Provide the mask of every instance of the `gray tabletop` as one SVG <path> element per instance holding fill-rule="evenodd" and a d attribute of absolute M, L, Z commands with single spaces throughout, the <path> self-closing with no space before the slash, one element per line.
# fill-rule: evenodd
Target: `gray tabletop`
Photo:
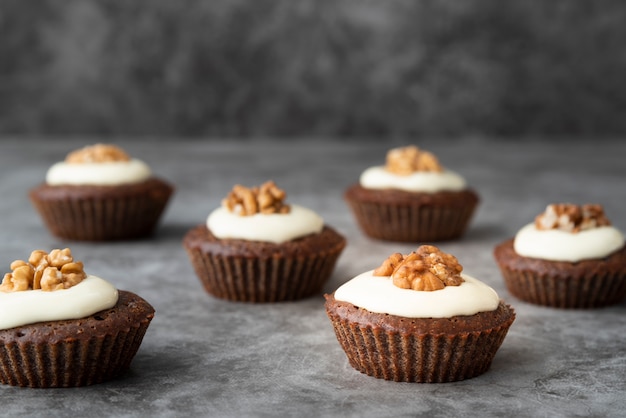
<path fill-rule="evenodd" d="M 175 141 L 123 140 L 113 141 L 150 164 L 156 174 L 173 182 L 178 188 L 153 238 L 131 242 L 99 243 L 65 242 L 50 236 L 27 199 L 27 190 L 42 181 L 48 167 L 74 148 L 99 141 L 89 138 L 67 140 L 3 138 L 0 143 L 0 263 L 7 272 L 10 261 L 27 257 L 31 250 L 70 247 L 89 272 L 111 280 L 119 288 L 136 292 L 153 304 L 157 312 L 129 372 L 116 380 L 90 387 L 66 389 L 26 389 L 0 385 L 1 414 L 8 416 L 235 416 L 535 416 L 623 416 L 626 405 L 626 303 L 604 309 L 565 311 L 529 305 L 513 298 L 504 286 L 492 255 L 494 245 L 512 235 L 551 202 L 601 203 L 617 228 L 626 231 L 625 142 L 512 142 L 475 138 L 417 143 L 437 154 L 444 165 L 462 173 L 483 199 L 467 233 L 461 240 L 438 244 L 443 250 L 456 255 L 468 273 L 485 281 L 516 309 L 517 318 L 488 372 L 476 378 L 448 384 L 413 384 L 389 382 L 363 375 L 350 367 L 323 309 L 323 293 L 299 302 L 257 305 L 220 301 L 206 294 L 194 274 L 180 242 L 186 231 L 204 220 L 236 182 L 250 186 L 272 179 L 288 192 L 288 200 L 314 209 L 349 240 L 325 292 L 330 292 L 355 275 L 373 267 L 391 252 L 409 252 L 418 246 L 369 240 L 359 231 L 342 198 L 343 191 L 368 166 L 382 163 L 391 142 L 344 142 L 316 139 L 287 141 L 179 140 Z"/>

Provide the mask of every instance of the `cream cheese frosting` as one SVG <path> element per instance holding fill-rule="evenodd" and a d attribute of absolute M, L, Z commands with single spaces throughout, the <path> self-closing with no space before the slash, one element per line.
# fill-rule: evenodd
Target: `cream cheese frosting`
<path fill-rule="evenodd" d="M 33 290 L 14 292 L 0 292 L 0 329 L 9 329 L 14 327 L 46 321 L 52 321 L 84 318 L 103 310 L 115 306 L 118 299 L 118 291 L 112 284 L 96 276 L 88 275 L 82 282 L 67 289 L 53 291 Z"/>
<path fill-rule="evenodd" d="M 373 276 L 373 270 L 359 275 L 339 287 L 334 294 L 336 300 L 346 302 L 375 313 L 382 313 L 411 318 L 448 318 L 461 315 L 473 315 L 480 312 L 493 311 L 498 307 L 500 301 L 496 292 L 486 284 L 466 274 L 460 274 L 465 281 L 458 286 L 447 286 L 441 290 L 429 291 L 418 291 L 400 288 L 394 285 L 390 276 Z"/>
<path fill-rule="evenodd" d="M 131 159 L 130 161 L 126 161 L 83 163 L 77 164 L 75 163 L 59 162 L 50 167 L 46 175 L 46 183 L 50 185 L 60 185 L 64 184 L 75 185 L 115 185 L 141 182 L 147 179 L 151 176 L 151 170 L 145 162 L 137 159 Z"/>
<path fill-rule="evenodd" d="M 514 251 L 521 256 L 556 261 L 577 262 L 582 260 L 603 258 L 615 252 L 624 246 L 624 236 L 619 230 L 612 226 L 605 226 L 584 230 L 574 233 L 556 229 L 542 230 L 537 229 L 534 223 L 530 223 L 519 230 L 514 239 Z"/>
<path fill-rule="evenodd" d="M 216 208 L 207 218 L 207 226 L 218 239 L 240 239 L 252 241 L 260 241 L 276 243 L 281 243 L 314 233 L 319 233 L 323 229 L 324 223 L 323 219 L 310 209 L 292 204 L 290 212 L 285 214 L 263 214 L 259 213 L 247 216 L 242 216 L 231 212 L 223 207 Z"/>
<path fill-rule="evenodd" d="M 423 171 L 414 172 L 408 175 L 398 175 L 386 170 L 384 166 L 376 166 L 366 169 L 360 176 L 360 185 L 365 188 L 374 189 L 385 189 L 390 188 L 403 190 L 413 192 L 421 192 L 432 193 L 442 191 L 457 191 L 466 188 L 466 182 L 464 178 L 458 174 L 449 170 L 445 170 L 441 172 Z"/>

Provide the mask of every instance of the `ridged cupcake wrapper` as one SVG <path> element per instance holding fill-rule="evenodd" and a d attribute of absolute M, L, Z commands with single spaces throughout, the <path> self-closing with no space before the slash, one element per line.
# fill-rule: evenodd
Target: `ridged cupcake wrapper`
<path fill-rule="evenodd" d="M 134 196 L 95 198 L 44 200 L 32 199 L 45 224 L 54 235 L 65 239 L 95 241 L 138 238 L 146 236 L 152 232 L 167 204 L 169 198 L 161 199 L 148 198 L 144 195 Z"/>
<path fill-rule="evenodd" d="M 343 320 L 336 316 L 330 317 L 336 336 L 352 367 L 365 374 L 382 379 L 401 382 L 430 383 L 442 383 L 463 380 L 483 374 L 488 370 L 497 351 L 505 338 L 512 321 L 492 329 L 454 335 L 406 335 L 396 332 L 388 332 L 378 328 L 360 326 L 347 320 Z"/>
<path fill-rule="evenodd" d="M 626 299 L 626 272 L 620 272 L 616 274 L 600 274 L 581 277 L 564 277 L 545 274 L 540 274 L 530 271 L 517 271 L 501 266 L 501 271 L 506 285 L 511 294 L 524 301 L 531 303 L 550 307 L 572 309 L 585 309 L 606 306 L 618 303 Z"/>
<path fill-rule="evenodd" d="M 373 238 L 390 241 L 413 242 L 440 241 L 457 238 L 463 234 L 473 214 L 476 205 L 460 207 L 437 207 L 410 205 L 394 205 L 386 203 L 367 202 L 350 199 L 349 204 L 361 229 L 367 235 Z"/>
<path fill-rule="evenodd" d="M 216 297 L 233 301 L 252 302 L 274 302 L 298 300 L 310 296 L 319 291 L 330 277 L 342 249 L 299 258 L 276 257 L 272 258 L 260 258 L 217 255 L 203 252 L 197 249 L 188 249 L 188 255 L 196 273 L 207 292 Z"/>
<path fill-rule="evenodd" d="M 140 322 L 138 326 L 123 330 L 114 335 L 105 335 L 84 340 L 80 339 L 70 339 L 51 344 L 22 343 L 16 342 L 0 345 L 0 383 L 16 386 L 40 388 L 85 386 L 100 383 L 114 378 L 129 368 L 131 362 L 137 352 L 149 325 L 150 320 Z"/>

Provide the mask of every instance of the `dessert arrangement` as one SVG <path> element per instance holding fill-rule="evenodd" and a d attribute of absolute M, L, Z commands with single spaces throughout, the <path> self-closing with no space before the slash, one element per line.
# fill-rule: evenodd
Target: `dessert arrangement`
<path fill-rule="evenodd" d="M 443 383 L 471 378 L 486 372 L 515 318 L 514 310 L 502 301 L 491 287 L 466 274 L 456 258 L 430 245 L 423 245 L 408 255 L 393 253 L 378 268 L 361 274 L 348 281 L 331 294 L 326 294 L 326 310 L 338 340 L 352 367 L 368 375 L 387 380 L 426 383 Z"/>
<path fill-rule="evenodd" d="M 458 174 L 443 167 L 433 154 L 422 150 L 415 146 L 391 149 L 387 154 L 386 165 L 370 167 L 362 173 L 358 182 L 347 189 L 344 196 L 354 215 L 358 224 L 365 234 L 373 238 L 390 241 L 415 242 L 426 242 L 450 240 L 460 237 L 465 231 L 479 201 L 478 193 L 467 187 L 464 179 Z"/>
<path fill-rule="evenodd" d="M 604 213 L 603 206 L 596 204 L 577 205 L 571 204 L 550 204 L 536 219 L 519 230 L 515 237 L 501 243 L 495 247 L 494 254 L 508 290 L 519 299 L 535 304 L 559 308 L 594 308 L 618 303 L 626 299 L 626 248 L 623 234 L 613 226 Z"/>
<path fill-rule="evenodd" d="M 233 301 L 252 302 L 273 302 L 298 300 L 310 296 L 319 291 L 330 277 L 337 261 L 346 244 L 346 239 L 325 223 L 322 218 L 311 210 L 298 205 L 285 204 L 286 193 L 273 182 L 269 181 L 260 186 L 251 188 L 236 185 L 218 208 L 209 215 L 205 224 L 201 224 L 190 230 L 183 239 L 183 245 L 197 275 L 207 292 L 216 297 Z"/>
<path fill-rule="evenodd" d="M 95 144 L 69 153 L 65 160 L 52 165 L 47 173 L 45 182 L 30 190 L 30 200 L 53 235 L 70 240 L 98 241 L 135 239 L 149 236 L 156 226 L 174 190 L 170 184 L 152 175 L 150 168 L 143 161 L 132 158 L 123 150 L 117 146 L 106 144 Z"/>
<path fill-rule="evenodd" d="M 75 260 L 69 248 L 49 251 L 34 250 L 27 260 L 14 260 L 10 266 L 11 272 L 5 274 L 0 287 L 0 382 L 8 385 L 40 388 L 85 386 L 103 382 L 115 378 L 128 369 L 154 316 L 154 308 L 142 298 L 131 292 L 116 289 L 110 282 L 85 272 L 82 262 Z"/>
<path fill-rule="evenodd" d="M 344 197 L 364 235 L 376 240 L 421 243 L 411 254 L 392 253 L 378 267 L 355 276 L 324 297 L 327 316 L 350 365 L 362 373 L 382 379 L 401 382 L 442 383 L 474 378 L 488 371 L 517 314 L 489 285 L 465 273 L 457 258 L 426 242 L 457 239 L 463 235 L 480 200 L 461 175 L 443 167 L 434 155 L 414 146 L 388 150 L 385 165 L 366 168 L 359 180 L 345 191 Z M 14 260 L 0 285 L 0 384 L 41 388 L 86 386 L 119 377 L 129 367 L 155 314 L 153 306 L 133 293 L 116 289 L 110 282 L 86 273 L 82 262 L 75 260 L 70 249 L 34 250 L 27 260 Z M 287 193 L 270 180 L 254 188 L 236 185 L 204 222 L 187 231 L 181 242 L 198 279 L 209 295 L 232 302 L 269 303 L 300 300 L 321 293 L 348 242 L 312 210 L 286 201 Z M 509 292 L 524 302 L 558 308 L 595 308 L 626 301 L 626 247 L 623 234 L 611 225 L 601 205 L 550 204 L 533 222 L 520 229 L 516 236 L 494 246 L 494 256 Z M 30 200 L 53 235 L 66 240 L 99 241 L 135 239 L 152 235 L 175 187 L 153 175 L 147 164 L 128 155 L 122 148 L 108 144 L 96 144 L 69 153 L 65 159 L 49 168 L 45 182 L 29 191 Z"/>

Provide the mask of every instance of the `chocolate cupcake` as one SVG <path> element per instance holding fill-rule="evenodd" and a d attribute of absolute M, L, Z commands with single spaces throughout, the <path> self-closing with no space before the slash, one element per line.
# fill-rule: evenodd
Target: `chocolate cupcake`
<path fill-rule="evenodd" d="M 443 253 L 435 246 L 422 246 L 409 255 L 393 254 L 377 269 L 360 274 L 340 287 L 332 294 L 326 296 L 326 311 L 339 342 L 346 354 L 350 365 L 360 372 L 382 379 L 407 382 L 438 383 L 457 381 L 475 377 L 486 372 L 515 318 L 514 310 L 500 300 L 493 289 L 473 277 L 462 273 L 462 268 L 454 256 Z"/>
<path fill-rule="evenodd" d="M 370 237 L 383 240 L 409 242 L 426 242 L 450 240 L 460 237 L 465 231 L 479 201 L 477 193 L 466 186 L 465 180 L 458 174 L 442 167 L 435 156 L 414 146 L 389 150 L 386 165 L 371 167 L 363 172 L 358 183 L 351 186 L 346 190 L 344 196 L 363 232 Z"/>
<path fill-rule="evenodd" d="M 48 170 L 45 182 L 31 190 L 29 194 L 31 201 L 52 234 L 61 238 L 72 240 L 97 241 L 135 239 L 146 237 L 153 232 L 174 190 L 170 184 L 152 175 L 150 168 L 143 162 L 137 159 L 133 159 L 121 149 L 112 145 L 97 144 L 70 153 L 64 161 L 56 163 Z"/>
<path fill-rule="evenodd" d="M 337 260 L 346 245 L 345 238 L 324 223 L 322 218 L 309 209 L 296 205 L 288 205 L 283 202 L 287 194 L 272 182 L 267 182 L 261 186 L 250 189 L 237 184 L 221 206 L 209 215 L 206 223 L 197 226 L 189 231 L 184 238 L 183 243 L 195 271 L 207 292 L 216 297 L 232 301 L 255 302 L 268 302 L 291 301 L 304 298 L 319 292 L 331 275 Z"/>
<path fill-rule="evenodd" d="M 623 234 L 611 225 L 600 205 L 549 204 L 544 213 L 537 216 L 534 223 L 527 224 L 512 238 L 506 240 L 495 247 L 494 256 L 503 276 L 506 285 L 511 294 L 524 301 L 540 305 L 558 308 L 595 308 L 615 304 L 626 299 L 626 248 Z"/>
<path fill-rule="evenodd" d="M 148 302 L 133 293 L 116 289 L 107 281 L 84 272 L 82 263 L 74 261 L 70 249 L 50 251 L 34 251 L 28 261 L 16 260 L 11 265 L 12 272 L 5 274 L 0 290 L 0 382 L 8 385 L 40 388 L 85 386 L 103 382 L 115 378 L 128 369 L 132 360 L 137 352 L 154 314 L 154 309 Z"/>

